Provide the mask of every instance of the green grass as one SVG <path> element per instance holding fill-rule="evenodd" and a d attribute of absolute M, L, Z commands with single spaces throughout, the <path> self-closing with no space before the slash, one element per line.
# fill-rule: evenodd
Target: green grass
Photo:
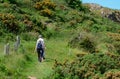
<path fill-rule="evenodd" d="M 0 56 L 3 56 L 4 52 L 4 44 L 2 43 L 0 43 Z"/>
<path fill-rule="evenodd" d="M 73 50 L 68 47 L 67 44 L 68 40 L 67 42 L 66 39 L 56 38 L 58 39 L 53 39 L 45 40 L 46 45 L 46 49 L 45 54 L 46 54 L 46 58 L 43 63 L 38 62 L 37 57 L 37 53 L 34 53 L 32 52 L 33 50 L 30 52 L 33 53 L 33 57 L 31 58 L 33 58 L 33 62 L 29 62 L 28 65 L 28 66 L 24 71 L 25 75 L 27 76 L 31 76 L 35 77 L 39 79 L 43 79 L 41 78 L 49 76 L 52 72 L 52 68 L 54 65 L 54 61 L 56 60 L 60 62 L 64 62 L 64 60 L 68 60 L 72 61 L 75 57 L 75 51 L 77 50 Z M 31 42 L 31 43 L 35 44 L 35 42 Z"/>

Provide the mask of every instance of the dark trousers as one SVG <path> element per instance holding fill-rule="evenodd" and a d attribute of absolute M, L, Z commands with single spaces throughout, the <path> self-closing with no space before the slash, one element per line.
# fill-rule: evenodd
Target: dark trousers
<path fill-rule="evenodd" d="M 42 49 L 37 49 L 38 56 L 38 60 L 41 61 L 43 61 L 40 59 L 43 59 L 44 50 Z"/>

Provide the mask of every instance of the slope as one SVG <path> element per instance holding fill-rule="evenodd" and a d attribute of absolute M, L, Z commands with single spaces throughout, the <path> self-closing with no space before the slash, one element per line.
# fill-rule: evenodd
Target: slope
<path fill-rule="evenodd" d="M 64 36 L 53 38 L 49 39 L 50 40 L 46 39 L 45 41 L 46 45 L 46 49 L 45 54 L 46 52 L 46 58 L 42 63 L 38 62 L 37 58 L 37 54 L 35 52 L 33 55 L 33 60 L 34 60 L 33 62 L 29 62 L 28 65 L 28 66 L 23 72 L 28 78 L 29 76 L 36 77 L 38 79 L 43 79 L 43 78 L 48 76 L 53 73 L 51 72 L 53 71 L 52 69 L 54 66 L 54 64 L 56 60 L 60 62 L 64 62 L 66 60 L 72 61 L 75 57 L 75 53 L 78 52 L 76 53 L 81 52 L 76 49 L 72 50 L 74 49 L 69 48 L 68 44 L 69 38 L 71 36 L 67 35 L 67 37 L 66 34 L 63 34 L 68 38 L 64 38 Z M 62 32 L 64 33 L 66 32 Z"/>
<path fill-rule="evenodd" d="M 48 76 L 53 72 L 54 74 L 54 70 L 52 70 L 53 64 L 55 63 L 55 59 L 59 62 L 65 62 L 66 58 L 67 59 L 71 62 L 75 57 L 76 53 L 78 55 L 82 53 L 87 54 L 85 53 L 90 54 L 91 58 L 94 54 L 98 53 L 102 54 L 101 53 L 105 54 L 107 53 L 111 55 L 113 53 L 118 55 L 119 53 L 119 48 L 120 44 L 119 36 L 120 30 L 119 23 L 114 22 L 106 18 L 89 11 L 90 10 L 86 7 L 82 6 L 81 1 L 79 5 L 79 0 L 75 0 L 77 2 L 73 3 L 72 1 L 74 0 L 61 0 L 59 2 L 56 0 L 22 0 L 24 1 L 18 0 L 14 0 L 12 1 L 17 1 L 14 3 L 10 2 L 13 0 L 3 0 L 4 1 L 0 3 L 0 12 L 1 10 L 0 17 L 0 41 L 1 39 L 0 47 L 2 47 L 2 49 L 0 49 L 1 55 L 0 63 L 2 64 L 0 67 L 0 75 L 2 79 L 10 78 L 17 79 L 25 79 L 30 76 L 32 76 L 38 78 L 42 78 Z M 34 51 L 35 41 L 36 41 L 39 34 L 41 34 L 46 38 L 45 40 L 47 48 L 46 51 L 46 59 L 43 63 L 39 63 L 37 60 L 37 54 L 32 51 Z M 13 51 L 14 46 L 13 45 L 15 39 L 14 39 L 16 35 L 20 35 L 21 39 L 21 45 L 18 51 L 17 52 Z M 11 51 L 12 53 L 8 56 L 3 56 L 3 45 L 9 42 L 10 42 L 11 48 L 10 52 Z M 91 52 L 91 45 L 95 43 L 93 42 L 97 42 L 97 45 L 93 46 L 93 50 Z M 96 38 L 98 39 L 94 39 L 94 37 Z M 77 68 L 72 67 L 75 69 Z M 82 34 L 82 39 L 81 37 Z"/>

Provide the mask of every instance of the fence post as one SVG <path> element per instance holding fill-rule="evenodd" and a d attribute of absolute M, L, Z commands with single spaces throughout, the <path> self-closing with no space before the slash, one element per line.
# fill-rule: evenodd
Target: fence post
<path fill-rule="evenodd" d="M 9 55 L 10 45 L 8 42 L 4 47 L 4 51 L 5 55 Z"/>
<path fill-rule="evenodd" d="M 18 36 L 17 35 L 16 40 L 14 47 L 15 51 L 17 51 L 20 44 L 20 37 Z"/>

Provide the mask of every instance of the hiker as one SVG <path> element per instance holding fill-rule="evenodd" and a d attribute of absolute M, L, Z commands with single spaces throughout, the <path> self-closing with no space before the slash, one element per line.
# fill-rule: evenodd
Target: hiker
<path fill-rule="evenodd" d="M 35 50 L 37 51 L 38 55 L 38 59 L 41 63 L 43 60 L 44 58 L 45 60 L 44 53 L 45 49 L 44 38 L 43 40 L 42 35 L 39 35 L 38 40 L 37 39 Z"/>

